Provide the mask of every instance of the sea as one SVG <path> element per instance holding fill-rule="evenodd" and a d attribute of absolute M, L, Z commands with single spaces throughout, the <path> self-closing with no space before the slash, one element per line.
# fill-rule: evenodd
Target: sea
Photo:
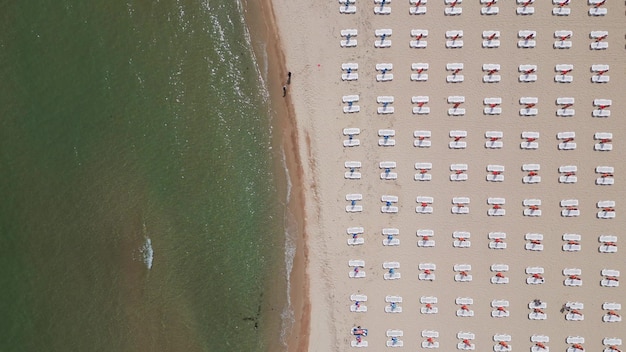
<path fill-rule="evenodd" d="M 289 193 L 279 144 L 272 132 L 274 121 L 266 83 L 255 57 L 239 0 L 30 0 L 0 2 L 0 351 L 275 351 L 289 326 L 290 315 L 287 295 L 290 240 L 286 234 L 285 216 Z"/>

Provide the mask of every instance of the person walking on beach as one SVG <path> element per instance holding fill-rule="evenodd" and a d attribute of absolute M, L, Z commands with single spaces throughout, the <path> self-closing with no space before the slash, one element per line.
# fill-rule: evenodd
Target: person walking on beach
<path fill-rule="evenodd" d="M 288 76 L 287 85 L 290 85 L 291 81 L 292 73 L 290 70 L 288 73 Z"/>
<path fill-rule="evenodd" d="M 285 85 L 283 85 L 283 97 L 285 97 L 287 92 L 287 86 Z"/>

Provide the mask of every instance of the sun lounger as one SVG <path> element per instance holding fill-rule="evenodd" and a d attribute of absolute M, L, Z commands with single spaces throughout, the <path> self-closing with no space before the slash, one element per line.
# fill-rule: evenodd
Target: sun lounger
<path fill-rule="evenodd" d="M 353 301 L 366 302 L 367 300 L 367 295 L 359 294 L 353 294 L 350 296 L 350 300 Z"/>
<path fill-rule="evenodd" d="M 436 264 L 432 263 L 419 263 L 418 266 L 419 270 L 432 270 L 430 271 L 436 270 Z"/>
<path fill-rule="evenodd" d="M 475 335 L 474 333 L 466 332 L 458 332 L 457 334 L 457 338 L 465 340 L 465 339 L 469 340 L 473 340 L 475 339 Z"/>
<path fill-rule="evenodd" d="M 492 197 L 488 198 L 487 203 L 491 205 L 504 205 L 505 203 L 505 198 L 490 198 Z"/>
<path fill-rule="evenodd" d="M 354 271 L 356 270 L 351 270 L 349 273 L 349 277 L 352 278 L 365 278 L 366 276 L 366 274 L 364 270 Z"/>
<path fill-rule="evenodd" d="M 350 310 L 351 312 L 364 313 L 368 311 L 367 306 L 363 305 L 359 303 L 358 305 L 356 304 L 351 304 L 350 306 Z"/>
<path fill-rule="evenodd" d="M 495 6 L 486 6 L 481 8 L 481 14 L 484 15 L 497 15 L 499 12 L 499 7 Z"/>
<path fill-rule="evenodd" d="M 361 237 L 356 237 L 358 238 L 349 238 L 347 241 L 348 245 L 361 245 L 365 243 L 365 239 Z"/>
<path fill-rule="evenodd" d="M 457 297 L 455 300 L 455 304 L 460 305 L 469 305 L 473 304 L 473 300 L 472 298 L 464 297 Z"/>
<path fill-rule="evenodd" d="M 467 344 L 463 342 L 461 342 L 457 344 L 457 349 L 462 350 L 475 350 L 475 344 L 471 343 Z"/>
<path fill-rule="evenodd" d="M 346 229 L 347 233 L 347 234 L 351 235 L 356 234 L 363 234 L 364 232 L 364 228 L 362 227 L 350 227 Z"/>
<path fill-rule="evenodd" d="M 541 335 L 532 335 L 531 338 L 531 342 L 537 342 L 544 343 L 548 343 L 550 339 L 549 340 L 549 336 Z"/>
<path fill-rule="evenodd" d="M 351 347 L 368 347 L 368 341 L 362 340 L 360 342 L 353 340 L 351 342 Z"/>
<path fill-rule="evenodd" d="M 400 263 L 398 262 L 384 262 L 383 264 L 383 268 L 386 269 L 399 269 L 400 267 Z"/>
<path fill-rule="evenodd" d="M 599 201 L 597 202 L 597 206 L 598 208 L 615 207 L 615 201 L 609 200 L 605 200 L 607 201 Z"/>
<path fill-rule="evenodd" d="M 469 264 L 456 264 L 453 266 L 453 270 L 456 272 L 467 271 L 471 271 L 471 265 Z"/>
<path fill-rule="evenodd" d="M 445 15 L 453 16 L 462 14 L 462 8 L 458 7 L 446 7 L 444 10 Z"/>
<path fill-rule="evenodd" d="M 608 13 L 608 9 L 607 8 L 595 7 L 591 7 L 588 12 L 590 16 L 604 16 Z"/>
<path fill-rule="evenodd" d="M 472 310 L 467 310 L 459 309 L 456 311 L 456 315 L 459 317 L 473 317 L 474 315 L 474 311 Z"/>
<path fill-rule="evenodd" d="M 507 277 L 503 277 L 495 275 L 491 277 L 490 282 L 493 284 L 508 284 L 509 282 L 509 278 Z"/>
<path fill-rule="evenodd" d="M 606 276 L 618 277 L 620 276 L 620 272 L 619 270 L 609 269 L 602 269 L 601 271 L 601 275 Z"/>
<path fill-rule="evenodd" d="M 492 264 L 490 268 L 491 271 L 496 272 L 506 272 L 509 270 L 509 266 L 506 264 Z M 504 238 L 502 237 L 496 237 L 499 238 Z"/>
<path fill-rule="evenodd" d="M 339 10 L 341 14 L 355 14 L 356 12 L 356 6 L 352 5 L 348 5 L 346 4 L 340 6 Z"/>
<path fill-rule="evenodd" d="M 571 313 L 567 313 L 565 317 L 567 321 L 583 321 L 584 319 L 584 314 L 576 314 L 569 312 Z"/>
<path fill-rule="evenodd" d="M 540 267 L 527 267 L 525 270 L 526 274 L 544 274 L 544 268 Z"/>
<path fill-rule="evenodd" d="M 506 215 L 506 213 L 505 209 L 499 208 L 490 208 L 492 209 L 488 209 L 488 215 L 491 216 L 502 216 Z"/>
<path fill-rule="evenodd" d="M 606 287 L 619 287 L 619 281 L 613 280 L 607 278 L 603 278 L 601 281 L 601 286 Z"/>
<path fill-rule="evenodd" d="M 380 15 L 387 15 L 391 14 L 391 7 L 387 6 L 378 5 L 374 7 L 374 13 Z"/>
<path fill-rule="evenodd" d="M 564 269 L 563 270 L 563 275 L 567 276 L 574 275 L 580 275 L 582 274 L 582 270 L 578 268 L 566 268 Z"/>
<path fill-rule="evenodd" d="M 439 334 L 437 331 L 431 330 L 424 330 L 421 332 L 421 336 L 425 338 L 439 338 Z"/>
<path fill-rule="evenodd" d="M 421 296 L 420 299 L 420 303 L 425 304 L 437 304 L 438 302 L 437 297 L 431 296 Z"/>
<path fill-rule="evenodd" d="M 566 343 L 571 344 L 583 344 L 585 341 L 584 337 L 578 336 L 568 336 L 566 339 Z"/>
<path fill-rule="evenodd" d="M 420 313 L 423 314 L 437 314 L 438 312 L 438 307 L 435 307 L 431 305 L 432 306 L 426 307 L 421 307 L 420 309 Z"/>
<path fill-rule="evenodd" d="M 531 15 L 535 13 L 535 9 L 534 7 L 525 5 L 526 6 L 517 7 L 516 9 L 516 13 L 519 15 Z M 521 4 L 531 3 L 533 3 L 528 0 L 523 0 L 525 1 Z"/>
<path fill-rule="evenodd" d="M 531 320 L 545 320 L 547 319 L 547 315 L 548 314 L 537 311 L 534 311 L 529 313 L 528 318 Z M 545 351 L 538 348 L 536 347 L 538 346 L 534 346 L 531 348 L 531 352 L 538 352 Z"/>
<path fill-rule="evenodd" d="M 361 260 L 349 260 L 348 265 L 351 267 L 364 267 L 365 265 L 365 261 Z"/>
<path fill-rule="evenodd" d="M 621 310 L 621 305 L 620 303 L 610 302 L 604 302 L 602 306 L 602 309 L 607 310 Z"/>
<path fill-rule="evenodd" d="M 507 248 L 507 244 L 501 240 L 497 241 L 493 240 L 495 241 L 490 241 L 489 246 L 490 249 L 505 249 Z"/>
<path fill-rule="evenodd" d="M 621 346 L 622 344 L 622 339 L 613 337 L 615 338 L 604 338 L 602 341 L 603 345 L 608 346 Z"/>

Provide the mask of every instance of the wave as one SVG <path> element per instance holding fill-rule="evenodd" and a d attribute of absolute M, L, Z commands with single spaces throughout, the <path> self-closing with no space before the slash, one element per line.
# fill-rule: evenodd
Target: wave
<path fill-rule="evenodd" d="M 291 301 L 291 277 L 296 249 L 297 222 L 294 216 L 290 213 L 289 208 L 291 197 L 291 191 L 292 185 L 288 167 L 287 167 L 285 151 L 281 147 L 281 152 L 282 156 L 281 160 L 285 173 L 285 178 L 287 181 L 287 188 L 285 204 L 284 229 L 285 243 L 285 263 L 286 281 L 287 285 L 286 289 L 287 303 L 281 313 L 281 342 L 286 348 L 288 335 L 295 323 L 295 315 Z"/>
<path fill-rule="evenodd" d="M 140 252 L 142 255 L 144 263 L 149 271 L 152 267 L 153 263 L 154 253 L 152 246 L 151 240 L 149 237 L 145 237 L 145 241 L 142 247 L 141 246 Z"/>

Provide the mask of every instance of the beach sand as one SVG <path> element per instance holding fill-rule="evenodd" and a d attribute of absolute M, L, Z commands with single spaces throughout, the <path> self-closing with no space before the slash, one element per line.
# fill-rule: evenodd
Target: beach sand
<path fill-rule="evenodd" d="M 626 107 L 622 94 L 626 86 L 624 2 L 609 0 L 607 16 L 589 17 L 587 2 L 572 2 L 570 16 L 553 16 L 550 1 L 535 1 L 533 16 L 518 16 L 513 1 L 498 1 L 499 15 L 482 16 L 480 1 L 463 1 L 461 16 L 444 16 L 444 0 L 429 0 L 425 16 L 409 15 L 409 1 L 391 0 L 391 15 L 374 15 L 374 2 L 357 0 L 357 14 L 340 14 L 337 1 L 311 2 L 272 0 L 272 4 L 285 61 L 284 71 L 294 72 L 286 102 L 292 104 L 305 203 L 306 267 L 292 273 L 301 280 L 291 293 L 302 302 L 296 309 L 302 325 L 291 334 L 300 340 L 299 348 L 292 342 L 290 350 L 303 350 L 302 341 L 308 341 L 308 351 L 352 351 L 350 328 L 358 325 L 369 328 L 368 349 L 385 349 L 388 328 L 402 330 L 404 349 L 423 349 L 421 330 L 438 330 L 440 349 L 456 349 L 458 331 L 473 332 L 477 350 L 492 350 L 494 334 L 509 334 L 515 350 L 531 348 L 531 334 L 550 336 L 549 348 L 563 351 L 573 344 L 565 342 L 568 336 L 584 336 L 586 349 L 601 350 L 603 337 L 626 338 L 623 323 L 603 323 L 602 302 L 626 303 L 624 287 L 600 287 L 602 268 L 626 271 L 626 264 L 618 254 L 599 253 L 599 235 L 617 235 L 621 247 L 622 200 L 625 195 L 621 157 L 626 130 L 621 118 Z M 584 321 L 567 321 L 560 307 L 567 302 L 584 302 Z M 557 97 L 575 97 L 574 117 L 556 117 Z M 597 166 L 614 166 L 615 184 L 610 186 L 595 185 Z M 492 263 L 508 264 L 509 284 L 490 284 Z M 592 118 L 593 102 L 597 98 L 612 99 L 610 118 Z M 593 151 L 595 132 L 612 132 L 612 152 Z M 540 164 L 541 183 L 523 184 L 522 164 Z M 590 50 L 590 31 L 608 30 L 608 50 Z M 557 132 L 575 131 L 576 150 L 558 151 Z M 597 201 L 615 200 L 616 219 L 597 219 Z M 554 49 L 554 31 L 573 30 L 572 49 Z M 573 64 L 573 83 L 554 83 L 556 64 Z M 517 47 L 519 29 L 537 31 L 536 48 L 525 49 Z M 520 117 L 520 97 L 538 97 L 537 116 Z M 446 83 L 446 63 L 464 63 L 462 83 Z M 448 96 L 465 96 L 465 116 L 448 116 Z M 472 297 L 474 317 L 456 317 L 456 297 Z M 546 303 L 547 320 L 530 320 L 528 304 L 537 298 Z M 411 29 L 428 29 L 426 49 L 409 48 Z M 593 64 L 610 64 L 609 83 L 591 83 Z M 505 197 L 506 216 L 488 216 L 488 197 Z M 483 63 L 501 64 L 499 83 L 483 83 Z M 375 29 L 392 28 L 391 48 L 374 48 Z M 537 65 L 537 82 L 519 83 L 518 66 L 524 64 Z M 349 127 L 360 128 L 360 146 L 344 148 L 342 130 Z M 449 50 L 445 45 L 445 31 L 463 30 L 463 48 Z M 538 150 L 520 149 L 522 131 L 540 132 Z M 411 63 L 429 63 L 427 82 L 410 81 Z M 482 49 L 482 31 L 500 30 L 500 48 Z M 360 113 L 343 114 L 342 95 L 359 94 Z M 414 181 L 416 162 L 432 162 L 432 181 Z M 581 268 L 582 287 L 565 287 L 564 268 Z M 350 294 L 367 294 L 367 313 L 350 313 Z M 382 263 L 388 261 L 400 262 L 401 280 L 384 280 Z M 560 183 L 558 167 L 564 165 L 577 165 L 577 183 Z M 399 196 L 397 215 L 381 213 L 381 195 Z M 564 233 L 581 234 L 581 251 L 562 251 Z M 544 267 L 545 284 L 527 285 L 526 267 Z M 483 115 L 483 98 L 501 97 L 501 115 Z M 449 149 L 451 130 L 467 131 L 467 149 Z M 450 164 L 468 164 L 468 181 L 450 182 Z M 561 217 L 562 199 L 578 199 L 580 217 Z M 454 264 L 471 264 L 472 282 L 454 282 Z M 340 48 L 340 30 L 358 29 L 357 47 Z M 393 81 L 376 82 L 376 63 L 393 63 Z M 429 115 L 412 114 L 411 96 L 428 96 Z M 380 161 L 396 161 L 397 180 L 380 180 Z M 346 213 L 346 194 L 362 194 L 363 213 Z M 366 279 L 350 279 L 348 260 L 365 260 Z M 433 229 L 436 245 L 432 248 L 418 247 L 417 230 Z M 358 81 L 341 81 L 341 63 L 358 63 Z M 394 96 L 394 114 L 377 114 L 377 96 Z M 400 246 L 383 246 L 382 228 L 399 228 Z M 506 232 L 507 250 L 489 249 L 489 232 Z M 419 263 L 436 263 L 436 281 L 419 281 Z M 491 317 L 491 300 L 508 300 L 510 317 Z M 344 179 L 345 161 L 361 161 L 361 180 Z M 348 246 L 347 227 L 364 227 L 364 245 Z M 543 251 L 525 250 L 527 232 L 543 234 Z M 415 130 L 431 130 L 431 148 L 413 147 Z M 452 197 L 469 197 L 469 215 L 451 213 Z M 525 199 L 541 199 L 541 217 L 523 216 Z M 502 131 L 502 149 L 485 148 L 485 131 Z M 395 129 L 395 147 L 379 147 L 378 129 Z M 422 296 L 437 296 L 438 314 L 420 314 Z M 416 214 L 417 196 L 434 197 L 432 214 Z M 402 296 L 402 313 L 385 313 L 386 295 Z M 489 164 L 504 166 L 504 182 L 487 182 Z M 452 232 L 470 232 L 470 248 L 454 248 Z"/>

